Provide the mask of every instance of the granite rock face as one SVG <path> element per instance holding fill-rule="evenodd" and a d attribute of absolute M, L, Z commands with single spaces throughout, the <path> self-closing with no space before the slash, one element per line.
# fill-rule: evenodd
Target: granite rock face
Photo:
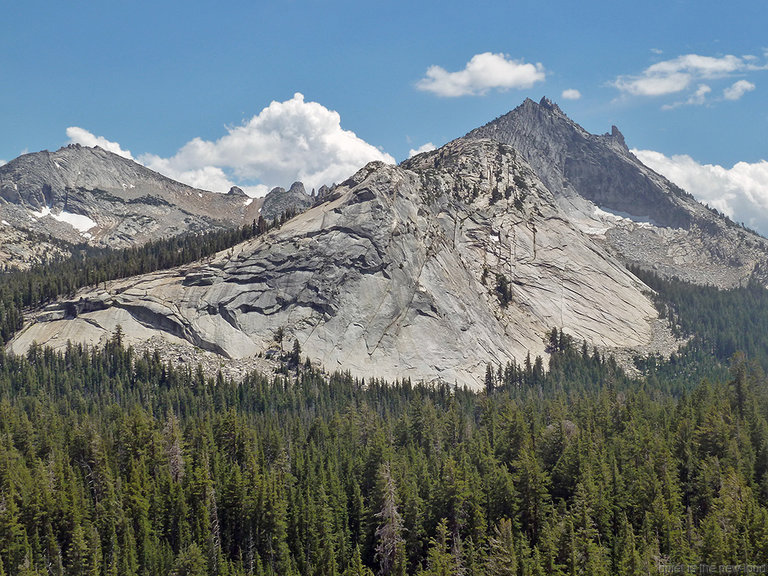
<path fill-rule="evenodd" d="M 113 282 L 100 290 L 90 289 L 43 309 L 8 347 L 22 354 L 32 342 L 64 349 L 68 341 L 95 344 L 105 341 L 121 325 L 126 343 L 165 342 L 173 349 L 201 350 L 239 361 L 276 349 L 275 333 L 282 328 L 288 347 L 297 339 L 305 356 L 331 370 L 342 369 L 363 377 L 406 378 L 481 386 L 487 362 L 496 365 L 545 352 L 544 333 L 554 326 L 603 349 L 669 353 L 675 347 L 649 298 L 650 290 L 624 267 L 628 262 L 691 281 L 727 287 L 768 275 L 768 241 L 711 211 L 641 163 L 630 153 L 618 128 L 602 136 L 591 135 L 570 120 L 548 99 L 537 104 L 529 100 L 513 112 L 435 151 L 419 154 L 397 167 L 373 162 L 339 185 L 320 189 L 313 200 L 300 183 L 273 190 L 260 207 L 263 218 L 274 219 L 288 210 L 302 212 L 273 231 L 206 260 L 180 268 Z M 45 208 L 58 205 L 52 192 L 42 188 L 23 202 Z M 236 191 L 224 196 L 248 203 Z"/>
<path fill-rule="evenodd" d="M 630 347 L 648 344 L 656 312 L 644 287 L 620 262 L 575 226 L 523 158 L 508 146 L 487 140 L 457 140 L 438 150 L 415 157 L 398 167 L 373 162 L 333 190 L 326 200 L 271 232 L 201 264 L 111 283 L 106 290 L 81 292 L 74 300 L 49 306 L 10 346 L 21 353 L 32 341 L 61 348 L 69 340 L 94 344 L 106 338 L 120 325 L 129 344 L 160 335 L 175 344 L 183 342 L 236 359 L 251 356 L 275 347 L 274 334 L 281 327 L 289 344 L 298 339 L 304 354 L 329 369 L 347 369 L 360 376 L 437 380 L 480 387 L 487 363 L 523 362 L 527 353 L 544 353 L 543 333 L 554 326 L 602 347 Z"/>
<path fill-rule="evenodd" d="M 726 288 L 745 283 L 753 274 L 768 283 L 768 241 L 756 234 L 742 228 L 699 203 L 689 194 L 641 163 L 629 150 L 620 131 L 614 125 L 609 133 L 594 136 L 567 117 L 556 104 L 544 97 L 538 104 L 529 99 L 511 112 L 469 133 L 467 138 L 489 138 L 512 146 L 524 157 L 554 196 L 568 217 L 584 231 L 620 255 L 623 261 L 653 270 L 663 275 Z"/>

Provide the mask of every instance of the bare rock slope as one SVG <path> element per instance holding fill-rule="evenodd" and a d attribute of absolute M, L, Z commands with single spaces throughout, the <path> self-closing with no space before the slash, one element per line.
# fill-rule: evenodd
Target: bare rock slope
<path fill-rule="evenodd" d="M 174 344 L 185 343 L 235 359 L 252 356 L 275 346 L 274 335 L 282 327 L 288 344 L 297 338 L 305 355 L 331 369 L 350 369 L 355 375 L 436 380 L 479 386 L 487 363 L 522 362 L 527 353 L 543 353 L 543 332 L 556 325 L 574 336 L 605 347 L 635 347 L 649 344 L 655 310 L 647 295 L 647 288 L 624 268 L 622 263 L 571 220 L 524 159 L 513 148 L 493 141 L 459 139 L 436 151 L 417 156 L 398 167 L 373 162 L 325 196 L 325 201 L 287 222 L 283 227 L 195 265 L 112 283 L 104 290 L 84 291 L 73 300 L 48 307 L 10 346 L 20 353 L 33 341 L 62 348 L 68 341 L 94 343 L 109 337 L 120 324 L 129 343 L 159 336 Z"/>
<path fill-rule="evenodd" d="M 569 219 L 628 263 L 651 269 L 665 276 L 676 276 L 691 282 L 728 288 L 746 282 L 752 275 L 768 282 L 768 240 L 737 225 L 699 203 L 689 194 L 641 163 L 629 150 L 620 131 L 614 125 L 610 133 L 594 136 L 567 117 L 556 104 L 544 97 L 539 104 L 529 99 L 509 113 L 469 133 L 467 138 L 488 138 L 510 145 L 520 152 L 555 197 Z"/>

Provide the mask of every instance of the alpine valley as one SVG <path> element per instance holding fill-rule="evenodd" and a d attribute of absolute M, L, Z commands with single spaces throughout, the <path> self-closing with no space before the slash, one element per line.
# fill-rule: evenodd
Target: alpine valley
<path fill-rule="evenodd" d="M 550 328 L 618 357 L 673 352 L 680 343 L 667 317 L 659 318 L 652 289 L 631 270 L 641 269 L 665 278 L 730 288 L 768 280 L 768 241 L 703 205 L 632 156 L 616 126 L 605 135 L 590 135 L 546 98 L 537 103 L 528 99 L 513 111 L 434 151 L 417 155 L 398 166 L 371 163 L 345 181 L 310 197 L 299 183 L 253 201 L 236 189 L 222 195 L 191 189 L 104 150 L 76 146 L 23 156 L 0 168 L 1 250 L 8 264 L 40 261 L 43 255 L 72 253 L 75 241 L 114 247 L 135 246 L 173 234 L 252 224 L 270 204 L 269 220 L 287 212 L 298 214 L 274 228 L 202 260 L 141 275 L 101 282 L 27 313 L 24 326 L 7 345 L 10 351 L 22 355 L 34 343 L 64 351 L 69 343 L 104 344 L 119 329 L 126 345 L 141 346 L 150 340 L 159 350 L 184 350 L 194 358 L 216 355 L 221 366 L 273 354 L 278 343 L 295 341 L 312 364 L 357 375 L 482 387 L 487 365 L 521 364 L 525 358 L 546 355 Z"/>

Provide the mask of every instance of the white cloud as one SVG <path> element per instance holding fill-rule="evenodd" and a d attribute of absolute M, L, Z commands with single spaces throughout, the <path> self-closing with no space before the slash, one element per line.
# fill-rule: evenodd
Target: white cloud
<path fill-rule="evenodd" d="M 421 146 L 416 149 L 409 149 L 408 159 L 418 154 L 435 150 L 436 149 L 435 145 L 431 142 L 427 142 Z"/>
<path fill-rule="evenodd" d="M 431 92 L 443 97 L 455 97 L 471 95 L 482 95 L 493 89 L 503 91 L 513 88 L 523 89 L 532 87 L 536 82 L 545 80 L 545 71 L 540 63 L 533 64 L 518 60 L 511 60 L 508 55 L 487 52 L 473 56 L 464 69 L 456 72 L 449 72 L 437 65 L 429 66 L 425 77 L 416 83 L 419 90 Z"/>
<path fill-rule="evenodd" d="M 729 87 L 725 89 L 723 94 L 725 99 L 730 100 L 739 100 L 746 92 L 754 90 L 757 87 L 752 83 L 746 80 L 739 80 Z"/>
<path fill-rule="evenodd" d="M 567 89 L 562 92 L 561 97 L 568 100 L 576 100 L 580 99 L 582 95 L 579 90 L 575 89 Z"/>
<path fill-rule="evenodd" d="M 712 92 L 711 86 L 705 84 L 700 84 L 694 93 L 690 95 L 688 99 L 684 101 L 675 102 L 675 103 L 662 106 L 662 109 L 669 110 L 685 105 L 702 105 L 706 103 L 706 96 Z"/>
<path fill-rule="evenodd" d="M 670 157 L 658 152 L 647 150 L 633 150 L 632 152 L 645 164 L 695 196 L 699 200 L 724 213 L 737 222 L 742 222 L 764 234 L 768 234 L 768 161 L 764 160 L 755 163 L 739 162 L 729 169 L 718 165 L 700 164 L 688 155 L 674 155 Z"/>
<path fill-rule="evenodd" d="M 686 89 L 692 81 L 691 74 L 680 73 L 666 75 L 652 75 L 637 77 L 619 77 L 614 84 L 621 91 L 632 95 L 647 96 L 657 96 L 680 92 Z"/>
<path fill-rule="evenodd" d="M 713 57 L 694 54 L 686 54 L 673 59 L 661 61 L 650 66 L 638 75 L 624 75 L 617 77 L 612 84 L 624 94 L 638 96 L 661 96 L 679 93 L 687 90 L 696 83 L 701 90 L 701 81 L 721 79 L 736 74 L 742 74 L 753 71 L 766 69 L 766 64 L 757 64 L 754 56 L 741 56 L 727 55 L 720 57 Z M 703 103 L 704 99 L 697 100 L 694 92 L 692 101 L 686 100 L 673 105 Z"/>
<path fill-rule="evenodd" d="M 69 139 L 69 143 L 82 145 L 92 147 L 98 146 L 105 150 L 119 155 L 129 159 L 134 159 L 129 150 L 123 150 L 119 144 L 108 140 L 102 136 L 97 136 L 82 128 L 73 126 L 66 129 L 66 134 Z"/>
<path fill-rule="evenodd" d="M 186 144 L 172 158 L 163 158 L 150 154 L 141 155 L 140 161 L 150 168 L 189 184 L 219 192 L 226 192 L 234 182 L 259 182 L 254 186 L 238 185 L 251 194 L 261 195 L 274 186 L 287 186 L 299 179 L 309 189 L 344 180 L 368 162 L 375 160 L 394 163 L 394 158 L 356 136 L 353 132 L 342 129 L 339 114 L 315 102 L 305 102 L 303 94 L 296 93 L 293 98 L 284 102 L 273 102 L 243 125 L 227 129 L 227 134 L 214 142 L 196 138 Z"/>
<path fill-rule="evenodd" d="M 0 166 L 6 165 L 7 161 L 0 159 Z"/>

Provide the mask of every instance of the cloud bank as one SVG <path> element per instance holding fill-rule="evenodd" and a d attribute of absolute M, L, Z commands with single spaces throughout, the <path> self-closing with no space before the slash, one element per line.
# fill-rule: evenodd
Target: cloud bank
<path fill-rule="evenodd" d="M 768 161 L 764 160 L 755 163 L 739 162 L 729 169 L 718 165 L 700 164 L 688 155 L 679 155 L 667 156 L 661 153 L 649 150 L 633 150 L 632 152 L 645 164 L 695 196 L 699 200 L 727 215 L 734 221 L 743 223 L 765 235 L 768 234 Z"/>
<path fill-rule="evenodd" d="M 165 158 L 152 154 L 142 154 L 137 159 L 144 165 L 167 176 L 192 186 L 218 192 L 226 192 L 234 185 L 238 185 L 251 195 L 263 195 L 274 186 L 288 186 L 299 179 L 309 189 L 344 180 L 368 162 L 377 160 L 395 164 L 394 158 L 356 136 L 354 132 L 342 129 L 340 115 L 316 102 L 305 102 L 303 94 L 296 93 L 292 99 L 282 102 L 275 101 L 242 125 L 228 128 L 225 135 L 214 141 L 196 138 L 182 146 L 174 156 Z M 81 128 L 68 128 L 67 133 L 71 141 L 87 145 L 97 145 L 128 157 L 131 153 L 122 150 L 118 144 L 96 136 Z"/>
<path fill-rule="evenodd" d="M 435 65 L 429 67 L 424 78 L 418 81 L 416 85 L 419 90 L 430 92 L 442 97 L 476 96 L 485 94 L 490 90 L 505 91 L 513 88 L 522 89 L 530 88 L 536 83 L 545 79 L 544 67 L 539 63 L 534 64 L 526 63 L 522 60 L 513 60 L 507 55 L 487 52 L 473 56 L 462 71 L 450 72 L 439 66 Z"/>
<path fill-rule="evenodd" d="M 66 129 L 66 133 L 70 144 L 78 144 L 91 147 L 97 146 L 108 151 L 132 160 L 134 159 L 130 151 L 122 149 L 119 143 L 110 141 L 102 136 L 97 136 L 82 128 L 73 126 Z"/>

